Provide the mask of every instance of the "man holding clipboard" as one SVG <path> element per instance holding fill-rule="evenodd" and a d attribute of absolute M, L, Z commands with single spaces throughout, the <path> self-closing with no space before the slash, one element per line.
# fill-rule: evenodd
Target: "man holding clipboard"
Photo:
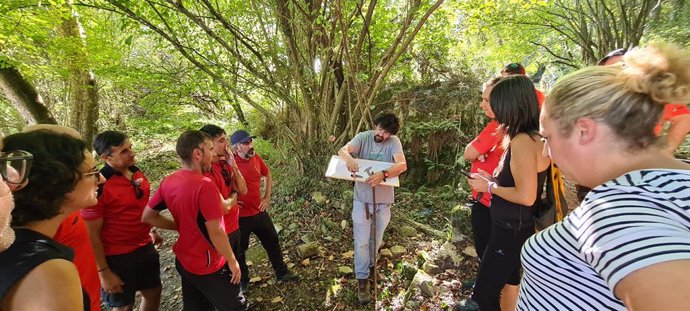
<path fill-rule="evenodd" d="M 396 135 L 400 126 L 398 117 L 394 114 L 389 112 L 385 112 L 378 115 L 374 120 L 375 129 L 359 133 L 349 142 L 339 150 L 338 154 L 346 163 L 348 170 L 354 174 L 361 174 L 359 166 L 354 157 L 362 159 L 394 163 L 389 169 L 373 172 L 369 171 L 364 174 L 368 176 L 365 182 L 355 182 L 352 216 L 353 226 L 355 275 L 358 280 L 358 302 L 365 304 L 370 301 L 369 277 L 374 267 L 375 258 L 382 241 L 384 231 L 390 220 L 391 215 L 390 207 L 394 200 L 394 187 L 379 184 L 389 178 L 397 177 L 406 170 L 407 166 L 400 141 Z M 375 245 L 370 244 L 375 236 Z"/>

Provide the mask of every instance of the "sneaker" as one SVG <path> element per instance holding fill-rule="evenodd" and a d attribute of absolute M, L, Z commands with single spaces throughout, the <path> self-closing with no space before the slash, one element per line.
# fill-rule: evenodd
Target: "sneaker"
<path fill-rule="evenodd" d="M 359 303 L 364 304 L 365 304 L 369 303 L 370 299 L 370 288 L 369 283 L 367 279 L 358 279 L 358 289 L 357 296 Z"/>
<path fill-rule="evenodd" d="M 300 276 L 290 271 L 288 271 L 288 272 L 279 276 L 275 276 L 278 281 L 289 282 L 296 282 L 300 280 Z"/>

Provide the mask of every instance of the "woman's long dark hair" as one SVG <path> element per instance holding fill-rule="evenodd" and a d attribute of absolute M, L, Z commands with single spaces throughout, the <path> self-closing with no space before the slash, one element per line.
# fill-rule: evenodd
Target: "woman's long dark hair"
<path fill-rule="evenodd" d="M 490 94 L 489 101 L 497 122 L 502 126 L 509 138 L 513 138 L 520 133 L 525 133 L 531 136 L 537 135 L 539 130 L 539 103 L 534 86 L 530 79 L 522 75 L 506 77 L 495 85 Z"/>

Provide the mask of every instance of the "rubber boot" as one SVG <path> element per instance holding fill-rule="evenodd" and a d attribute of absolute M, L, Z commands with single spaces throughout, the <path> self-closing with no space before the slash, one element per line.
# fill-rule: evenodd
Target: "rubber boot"
<path fill-rule="evenodd" d="M 364 304 L 365 304 L 369 303 L 370 299 L 370 288 L 369 283 L 367 279 L 358 279 L 358 291 L 357 295 L 359 303 Z"/>

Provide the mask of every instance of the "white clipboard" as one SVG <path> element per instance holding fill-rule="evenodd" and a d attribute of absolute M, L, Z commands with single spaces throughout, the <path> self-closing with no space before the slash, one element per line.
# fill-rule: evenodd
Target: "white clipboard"
<path fill-rule="evenodd" d="M 355 158 L 355 161 L 359 163 L 359 170 L 353 178 L 353 173 L 347 170 L 346 162 L 336 155 L 333 155 L 330 160 L 324 177 L 360 182 L 364 182 L 369 176 L 368 171 L 373 173 L 388 169 L 396 163 L 359 159 Z M 400 186 L 398 177 L 388 177 L 385 182 L 381 182 L 380 185 L 398 187 Z"/>

